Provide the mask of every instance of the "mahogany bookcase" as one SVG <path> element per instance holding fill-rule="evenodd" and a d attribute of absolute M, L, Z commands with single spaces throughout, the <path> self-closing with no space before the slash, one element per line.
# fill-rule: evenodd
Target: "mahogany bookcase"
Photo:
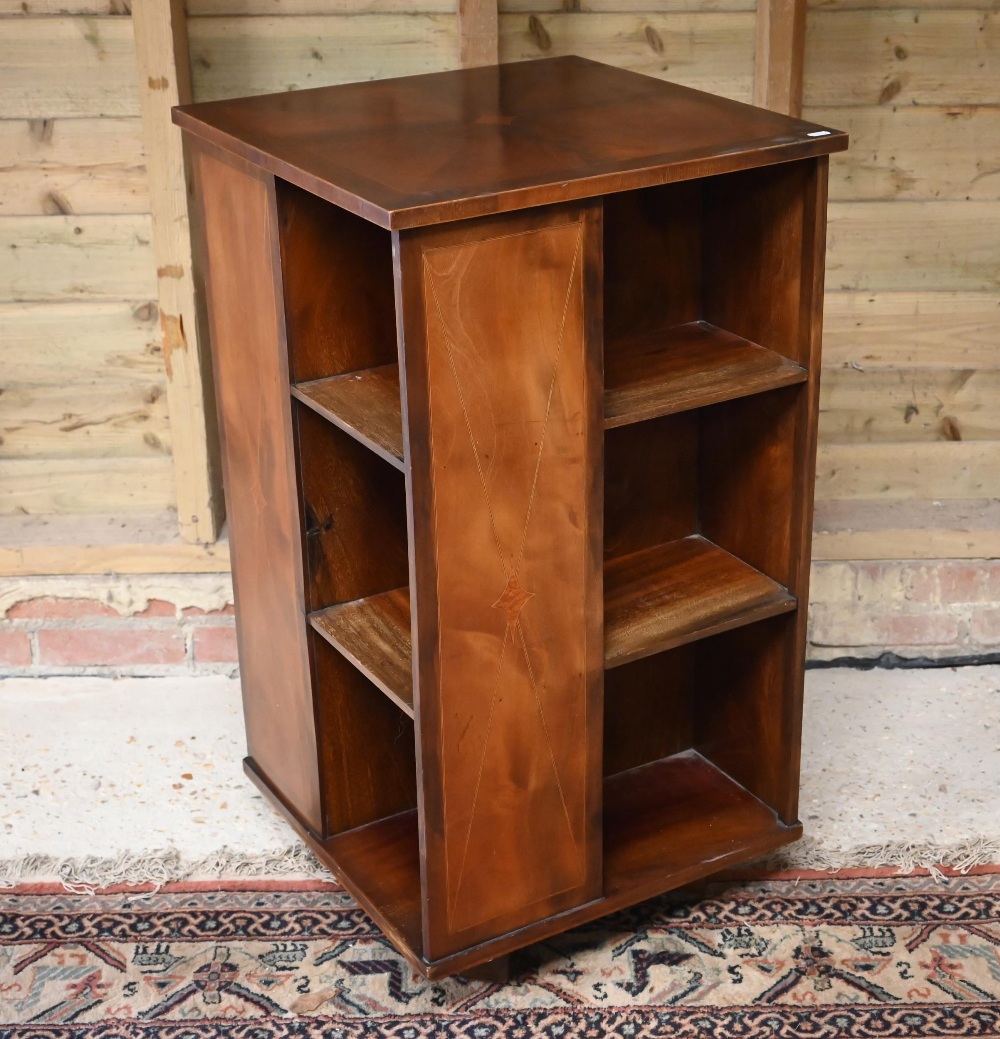
<path fill-rule="evenodd" d="M 816 437 L 828 153 L 847 148 L 843 133 L 579 58 L 569 57 L 178 107 L 194 170 L 223 448 L 250 775 L 413 965 L 430 978 L 469 971 L 535 941 L 796 839 L 801 703 Z"/>

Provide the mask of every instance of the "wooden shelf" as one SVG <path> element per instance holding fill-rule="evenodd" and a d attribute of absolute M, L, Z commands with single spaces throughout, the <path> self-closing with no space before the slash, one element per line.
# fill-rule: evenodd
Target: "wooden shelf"
<path fill-rule="evenodd" d="M 398 365 L 392 364 L 297 384 L 291 387 L 291 394 L 401 470 L 404 468 L 404 453 L 399 375 Z"/>
<path fill-rule="evenodd" d="M 599 898 L 554 918 L 537 921 L 514 940 L 501 938 L 489 943 L 495 956 L 516 947 L 699 879 L 729 865 L 770 851 L 798 837 L 802 827 L 784 825 L 771 809 L 693 749 L 604 779 L 603 892 Z M 483 956 L 461 954 L 433 964 L 424 959 L 420 920 L 421 902 L 417 811 L 408 811 L 320 842 L 308 839 L 318 856 L 330 866 L 380 928 L 404 951 L 411 963 L 431 978 L 448 975 Z"/>
<path fill-rule="evenodd" d="M 629 904 L 673 888 L 720 869 L 729 861 L 742 860 L 788 841 L 789 828 L 780 822 L 775 812 L 694 750 L 689 750 L 605 779 L 604 786 L 604 895 L 609 901 Z"/>
<path fill-rule="evenodd" d="M 612 428 L 805 381 L 809 376 L 805 368 L 775 352 L 702 321 L 696 321 L 664 329 L 656 329 L 607 343 L 605 351 L 605 428 Z"/>
<path fill-rule="evenodd" d="M 310 622 L 315 629 L 356 666 L 409 716 L 414 717 L 412 694 L 412 662 L 409 591 L 404 587 L 389 592 L 342 604 L 310 614 Z"/>
<path fill-rule="evenodd" d="M 696 535 L 605 562 L 605 663 L 610 668 L 698 639 L 795 609 L 796 599 L 785 588 L 705 539 Z M 403 588 L 332 607 L 309 615 L 313 626 L 412 718 L 412 661 L 409 590 Z"/>
<path fill-rule="evenodd" d="M 794 609 L 797 601 L 784 587 L 702 537 L 695 535 L 605 562 L 604 577 L 605 613 L 605 666 L 614 667 L 704 637 Z"/>
<path fill-rule="evenodd" d="M 648 332 L 608 344 L 605 355 L 604 428 L 612 428 L 806 381 L 808 374 L 803 367 L 777 353 L 704 322 L 700 321 Z M 387 365 L 293 385 L 293 395 L 400 469 L 405 468 L 398 365 Z"/>

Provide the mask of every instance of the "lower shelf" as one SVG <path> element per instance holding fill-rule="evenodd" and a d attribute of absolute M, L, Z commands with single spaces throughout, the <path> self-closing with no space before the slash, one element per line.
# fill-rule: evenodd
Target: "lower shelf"
<path fill-rule="evenodd" d="M 604 780 L 604 884 L 602 897 L 554 918 L 542 920 L 519 931 L 430 964 L 423 957 L 417 811 L 406 812 L 318 843 L 311 842 L 317 852 L 334 870 L 384 932 L 408 952 L 411 963 L 430 978 L 441 977 L 499 956 L 552 934 L 690 882 L 797 839 L 802 827 L 783 825 L 773 811 L 693 749 Z"/>
<path fill-rule="evenodd" d="M 694 535 L 605 562 L 605 665 L 609 668 L 794 609 L 797 601 L 784 587 L 702 537 Z M 409 590 L 398 589 L 311 613 L 309 623 L 409 715 L 414 716 L 412 682 Z"/>

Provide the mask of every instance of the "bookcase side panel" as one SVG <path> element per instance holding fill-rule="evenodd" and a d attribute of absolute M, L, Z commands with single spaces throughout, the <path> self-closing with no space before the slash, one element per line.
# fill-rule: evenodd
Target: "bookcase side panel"
<path fill-rule="evenodd" d="M 242 689 L 249 756 L 256 769 L 311 830 L 321 831 L 322 815 L 312 689 L 304 612 L 301 525 L 299 513 L 272 176 L 200 145 L 192 150 L 201 209 L 201 249 L 207 265 L 207 289 L 215 380 L 220 423 Z"/>
<path fill-rule="evenodd" d="M 786 176 L 798 189 L 783 207 L 797 231 L 785 237 L 783 258 L 776 242 L 769 247 L 772 265 L 792 273 L 782 291 L 781 334 L 809 373 L 808 382 L 760 396 L 766 410 L 750 398 L 727 405 L 702 442 L 701 462 L 710 472 L 727 473 L 702 500 L 702 522 L 709 538 L 783 584 L 799 601 L 794 613 L 724 637 L 729 651 L 705 653 L 699 664 L 703 682 L 696 725 L 696 745 L 718 765 L 772 807 L 788 825 L 797 819 L 803 685 L 815 475 L 824 273 L 828 159 L 824 157 L 800 163 Z"/>
<path fill-rule="evenodd" d="M 426 905 L 424 956 L 432 961 L 591 900 L 600 894 L 601 693 L 603 676 L 601 487 L 602 481 L 600 286 L 600 208 L 557 207 L 398 237 L 414 559 L 415 698 L 422 783 L 422 854 Z"/>

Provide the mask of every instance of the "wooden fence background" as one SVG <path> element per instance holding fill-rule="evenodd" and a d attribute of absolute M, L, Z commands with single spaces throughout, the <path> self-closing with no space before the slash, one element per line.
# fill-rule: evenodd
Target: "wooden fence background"
<path fill-rule="evenodd" d="M 833 158 L 816 555 L 830 560 L 1000 557 L 1000 534 L 988 500 L 1000 497 L 1000 15 L 997 0 L 829 0 L 808 11 L 804 85 L 804 117 L 851 132 L 851 151 Z M 0 514 L 163 516 L 175 505 L 172 438 L 156 303 L 157 293 L 130 0 L 0 0 Z M 459 64 L 454 0 L 189 0 L 188 25 L 195 98 L 205 99 L 449 68 Z M 753 0 L 502 0 L 499 21 L 501 61 L 577 53 L 743 100 L 751 100 L 755 17 Z"/>

